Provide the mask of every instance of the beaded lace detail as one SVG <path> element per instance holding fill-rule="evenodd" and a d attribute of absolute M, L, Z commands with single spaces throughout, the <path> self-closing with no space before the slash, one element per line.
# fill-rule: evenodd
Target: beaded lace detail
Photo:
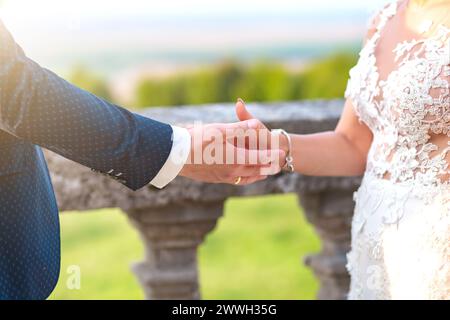
<path fill-rule="evenodd" d="M 360 120 L 366 124 L 373 133 L 373 141 L 368 155 L 366 170 L 362 185 L 353 195 L 356 203 L 352 226 L 352 250 L 347 256 L 347 268 L 351 275 L 350 299 L 388 299 L 393 298 L 450 299 L 450 150 L 450 30 L 443 25 L 435 26 L 430 36 L 398 43 L 392 52 L 395 66 L 384 79 L 380 79 L 375 52 L 383 29 L 391 18 L 397 14 L 397 3 L 393 2 L 384 8 L 377 16 L 378 23 L 372 37 L 368 39 L 360 54 L 359 62 L 350 72 L 350 78 L 345 96 L 351 99 L 356 113 Z M 433 26 L 433 21 L 426 21 L 419 27 L 424 34 Z"/>
<path fill-rule="evenodd" d="M 394 50 L 396 67 L 388 76 L 386 80 L 381 80 L 376 63 L 375 48 L 381 36 L 381 32 L 390 18 L 396 14 L 397 5 L 394 1 L 379 13 L 379 23 L 374 34 L 368 41 L 360 53 L 359 63 L 350 71 L 350 78 L 346 92 L 346 97 L 351 98 L 358 117 L 370 128 L 374 135 L 374 140 L 368 155 L 367 173 L 380 178 L 388 179 L 396 183 L 413 183 L 426 186 L 449 186 L 450 130 L 450 87 L 449 83 L 450 73 L 450 30 L 441 24 L 432 36 L 424 39 L 400 42 Z M 432 142 L 439 136 L 445 136 L 446 144 L 436 144 Z M 429 22 L 425 29 L 429 28 Z"/>

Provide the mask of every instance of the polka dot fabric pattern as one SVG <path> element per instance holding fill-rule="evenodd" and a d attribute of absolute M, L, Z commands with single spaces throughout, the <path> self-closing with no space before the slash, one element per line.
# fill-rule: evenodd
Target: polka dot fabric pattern
<path fill-rule="evenodd" d="M 45 160 L 39 147 L 44 147 L 72 160 L 113 178 L 131 189 L 136 190 L 148 184 L 160 170 L 166 161 L 172 148 L 172 126 L 141 116 L 110 103 L 74 86 L 27 58 L 0 20 L 0 299 L 44 299 L 51 293 L 59 275 L 59 232 L 58 211 Z"/>
<path fill-rule="evenodd" d="M 18 147 L 11 147 L 15 155 L 20 149 L 22 156 L 22 167 L 15 166 L 15 170 L 0 174 L 0 299 L 45 299 L 51 292 L 58 281 L 60 261 L 60 245 L 58 212 L 51 184 L 43 155 L 39 148 L 30 144 L 18 143 Z M 3 155 L 11 151 L 0 148 Z"/>

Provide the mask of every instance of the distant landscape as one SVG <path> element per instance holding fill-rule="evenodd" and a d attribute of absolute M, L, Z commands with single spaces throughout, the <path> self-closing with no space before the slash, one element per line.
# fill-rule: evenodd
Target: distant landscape
<path fill-rule="evenodd" d="M 349 55 L 343 60 L 337 59 L 331 67 L 344 74 L 339 77 L 338 90 L 322 90 L 325 98 L 343 94 L 342 82 L 346 80 L 349 64 L 356 60 L 347 57 L 356 54 L 360 47 L 367 20 L 372 10 L 380 0 L 370 0 L 365 7 L 352 0 L 345 0 L 339 6 L 327 0 L 318 0 L 316 4 L 300 5 L 293 1 L 282 1 L 276 6 L 263 2 L 261 8 L 243 2 L 233 11 L 231 6 L 218 2 L 217 9 L 205 3 L 203 12 L 196 12 L 194 7 L 167 6 L 159 4 L 141 11 L 138 4 L 133 10 L 133 3 L 144 3 L 133 0 L 121 6 L 102 7 L 99 1 L 94 5 L 85 0 L 80 1 L 79 9 L 75 3 L 66 7 L 54 0 L 42 0 L 50 7 L 42 8 L 36 3 L 23 0 L 12 1 L 6 0 L 4 8 L 0 7 L 0 16 L 29 56 L 38 62 L 83 87 L 118 103 L 134 107 L 186 103 L 219 102 L 249 92 L 248 85 L 253 80 L 251 76 L 244 79 L 233 78 L 236 82 L 227 86 L 236 88 L 219 97 L 201 94 L 193 98 L 158 98 L 152 88 L 164 95 L 173 96 L 180 83 L 193 77 L 198 80 L 200 74 L 219 72 L 231 61 L 242 76 L 248 69 L 250 74 L 257 69 L 283 70 L 287 75 L 282 77 L 291 88 L 286 88 L 285 93 L 265 94 L 246 96 L 259 100 L 296 99 L 317 97 L 317 93 L 309 94 L 308 84 L 302 83 L 302 92 L 293 92 L 300 74 L 313 68 L 323 60 L 333 60 L 335 56 Z M 22 12 L 19 6 L 20 1 L 27 4 Z M 38 15 L 25 8 L 31 5 Z M 99 8 L 95 11 L 91 10 L 92 5 Z M 198 0 L 192 3 L 202 3 Z"/>
<path fill-rule="evenodd" d="M 55 12 L 43 9 L 40 17 L 27 10 L 14 15 L 13 1 L 6 1 L 12 8 L 9 12 L 6 4 L 4 12 L 0 11 L 0 15 L 17 40 L 32 59 L 68 78 L 75 68 L 82 67 L 106 80 L 117 100 L 129 103 L 134 98 L 135 88 L 140 79 L 150 77 L 163 77 L 232 60 L 245 64 L 263 61 L 281 64 L 296 71 L 315 61 L 337 52 L 356 52 L 360 45 L 371 6 L 346 7 L 344 1 L 341 10 L 300 7 L 294 10 L 283 9 L 283 0 L 277 9 L 272 12 L 249 8 L 234 12 L 190 13 L 183 14 L 176 11 L 158 15 L 151 10 L 140 12 L 129 6 L 123 15 L 110 13 L 94 12 L 78 13 L 70 8 L 56 7 Z"/>

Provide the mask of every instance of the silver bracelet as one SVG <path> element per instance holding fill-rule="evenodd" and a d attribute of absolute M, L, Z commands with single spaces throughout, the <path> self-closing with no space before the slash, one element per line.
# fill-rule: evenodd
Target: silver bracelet
<path fill-rule="evenodd" d="M 282 129 L 274 129 L 270 131 L 276 135 L 283 135 L 287 138 L 288 144 L 288 148 L 286 156 L 286 163 L 283 167 L 282 169 L 292 174 L 295 170 L 293 163 L 293 159 L 291 149 L 292 151 L 292 144 L 290 135 L 284 130 Z"/>

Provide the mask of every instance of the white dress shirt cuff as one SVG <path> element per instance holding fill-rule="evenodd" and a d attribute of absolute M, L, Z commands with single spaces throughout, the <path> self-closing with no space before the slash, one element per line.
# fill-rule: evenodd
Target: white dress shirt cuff
<path fill-rule="evenodd" d="M 173 144 L 168 158 L 162 168 L 150 183 L 152 185 L 160 189 L 164 188 L 167 185 L 178 175 L 184 166 L 187 160 L 190 153 L 191 145 L 191 136 L 188 130 L 180 127 L 172 126 L 173 132 L 172 136 L 172 140 Z"/>

